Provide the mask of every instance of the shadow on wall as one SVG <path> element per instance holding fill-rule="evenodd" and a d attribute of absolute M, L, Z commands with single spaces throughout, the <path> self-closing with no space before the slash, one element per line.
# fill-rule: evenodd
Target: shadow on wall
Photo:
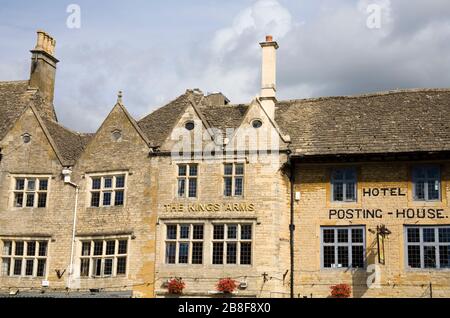
<path fill-rule="evenodd" d="M 365 296 L 369 289 L 367 281 L 372 274 L 373 276 L 373 272 L 369 272 L 366 270 L 357 270 L 352 275 L 352 290 L 353 298 L 361 298 Z M 377 258 L 378 252 L 377 245 L 377 241 L 375 238 L 367 249 L 365 260 L 365 265 L 369 266 L 373 264 L 377 264 Z"/>

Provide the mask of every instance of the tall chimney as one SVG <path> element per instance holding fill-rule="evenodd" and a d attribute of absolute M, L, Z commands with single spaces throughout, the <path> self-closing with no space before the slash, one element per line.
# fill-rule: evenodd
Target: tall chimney
<path fill-rule="evenodd" d="M 266 35 L 266 41 L 261 43 L 260 44 L 262 48 L 262 79 L 261 94 L 260 98 L 262 106 L 270 117 L 274 120 L 275 114 L 276 90 L 276 52 L 279 47 L 277 43 L 273 39 L 271 35 Z"/>
<path fill-rule="evenodd" d="M 35 48 L 30 51 L 32 54 L 32 60 L 29 84 L 30 88 L 39 89 L 50 105 L 53 105 L 55 84 L 56 66 L 59 61 L 54 56 L 56 41 L 44 31 L 37 31 L 37 42 Z"/>

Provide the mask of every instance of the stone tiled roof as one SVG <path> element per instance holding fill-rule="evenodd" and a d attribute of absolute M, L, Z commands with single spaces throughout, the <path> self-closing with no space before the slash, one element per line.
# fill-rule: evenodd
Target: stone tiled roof
<path fill-rule="evenodd" d="M 45 101 L 37 90 L 28 89 L 28 81 L 15 81 L 13 82 L 0 82 L 0 140 L 4 138 L 5 136 L 28 106 L 33 105 L 42 118 L 42 122 L 45 126 L 54 142 L 58 152 L 65 164 L 73 164 L 80 154 L 92 136 L 89 134 L 81 134 L 70 131 L 59 124 L 56 120 L 56 115 L 50 117 L 43 111 L 49 107 Z"/>
<path fill-rule="evenodd" d="M 166 105 L 158 109 L 142 119 L 137 124 L 146 135 L 149 141 L 151 147 L 156 147 L 161 146 L 171 133 L 173 128 L 187 107 L 193 103 L 198 104 L 204 96 L 197 94 L 193 94 L 190 90 L 185 93 Z"/>
<path fill-rule="evenodd" d="M 242 122 L 243 118 L 246 113 L 248 109 L 249 105 L 240 104 L 238 105 L 210 106 L 202 105 L 198 108 L 201 112 L 210 125 L 210 126 L 224 131 L 228 128 L 236 128 L 240 126 Z"/>
<path fill-rule="evenodd" d="M 421 89 L 419 90 L 410 90 L 394 91 L 356 96 L 333 97 L 286 101 L 278 103 L 278 109 L 276 113 L 276 121 L 283 131 L 291 136 L 292 143 L 291 148 L 297 155 L 364 154 L 410 152 L 419 152 L 450 151 L 450 90 L 444 89 Z"/>
<path fill-rule="evenodd" d="M 67 165 L 73 165 L 79 157 L 85 148 L 89 141 L 93 138 L 94 134 L 83 134 L 72 131 L 64 127 L 58 123 L 50 120 L 44 119 L 44 123 L 56 146 L 60 154 Z"/>
<path fill-rule="evenodd" d="M 20 116 L 24 111 L 29 104 L 33 95 L 36 93 L 28 90 L 28 81 L 15 81 L 13 82 L 0 82 L 0 140 L 4 138 L 7 133 L 14 123 Z"/>
<path fill-rule="evenodd" d="M 450 89 L 411 89 L 352 96 L 342 96 L 282 101 L 277 103 L 276 116 L 275 120 L 283 133 L 291 137 L 291 149 L 298 155 L 374 154 L 381 153 L 450 151 Z M 175 123 L 189 102 L 188 94 L 185 94 L 141 120 L 138 124 L 146 133 L 155 146 L 160 146 L 169 135 Z M 211 127 L 222 129 L 239 127 L 249 106 L 244 104 L 215 106 L 207 105 L 200 100 L 196 106 Z"/>
<path fill-rule="evenodd" d="M 343 96 L 281 101 L 277 103 L 275 120 L 283 133 L 291 137 L 290 148 L 298 155 L 309 156 L 414 152 L 429 152 L 450 151 L 450 89 L 417 89 L 385 92 L 355 96 Z M 147 137 L 151 147 L 158 147 L 162 145 L 185 110 L 190 105 L 194 105 L 208 125 L 222 130 L 229 128 L 236 128 L 240 126 L 249 105 L 210 105 L 205 102 L 203 95 L 189 91 L 139 121 L 138 126 Z M 0 82 L 0 140 L 31 101 L 38 110 L 40 100 L 36 95 L 36 91 L 29 91 L 27 80 L 17 82 Z M 76 133 L 65 128 L 55 121 L 44 117 L 43 121 L 60 155 L 64 161 L 71 163 L 75 162 L 93 135 Z"/>

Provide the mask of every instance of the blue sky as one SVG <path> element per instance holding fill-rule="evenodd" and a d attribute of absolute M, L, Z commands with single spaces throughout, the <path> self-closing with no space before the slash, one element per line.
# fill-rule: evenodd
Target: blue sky
<path fill-rule="evenodd" d="M 278 99 L 291 99 L 317 96 L 353 94 L 390 89 L 420 87 L 450 87 L 450 2 L 446 0 L 258 0 L 220 1 L 216 0 L 116 1 L 52 1 L 0 0 L 0 35 L 0 80 L 28 79 L 30 50 L 35 45 L 36 29 L 43 29 L 57 39 L 56 57 L 62 61 L 58 64 L 55 104 L 60 121 L 70 128 L 81 131 L 95 131 L 115 103 L 117 91 L 123 89 L 125 104 L 132 114 L 138 119 L 181 94 L 188 88 L 200 88 L 205 92 L 222 91 L 235 103 L 248 102 L 259 92 L 260 62 L 260 49 L 258 44 L 268 33 L 273 34 L 280 45 L 278 61 Z M 382 27 L 376 30 L 367 28 L 366 21 L 368 16 L 365 10 L 370 3 L 377 3 L 383 8 Z M 67 6 L 74 3 L 81 7 L 81 29 L 70 29 L 66 27 Z"/>

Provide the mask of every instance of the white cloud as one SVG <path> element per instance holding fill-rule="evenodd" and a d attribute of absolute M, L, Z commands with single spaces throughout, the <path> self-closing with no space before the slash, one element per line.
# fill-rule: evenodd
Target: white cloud
<path fill-rule="evenodd" d="M 185 38 L 155 41 L 133 35 L 120 41 L 113 37 L 101 42 L 102 28 L 95 27 L 95 36 L 83 35 L 71 44 L 58 47 L 61 57 L 57 78 L 57 110 L 60 120 L 72 128 L 84 131 L 95 131 L 113 106 L 117 90 L 123 90 L 125 105 L 137 119 L 181 94 L 188 88 L 200 88 L 205 92 L 222 91 L 234 102 L 248 102 L 259 93 L 261 56 L 259 44 L 267 34 L 272 34 L 280 45 L 278 56 L 278 99 L 290 99 L 317 96 L 350 94 L 389 89 L 413 87 L 450 87 L 450 28 L 448 0 L 351 0 L 345 1 L 323 0 L 297 0 L 293 3 L 286 0 L 259 0 L 245 6 L 217 30 L 198 38 L 195 29 L 189 41 Z M 366 25 L 368 4 L 381 4 L 383 16 L 381 29 L 369 29 Z M 15 77 L 15 68 L 0 63 L 0 73 L 9 75 L 5 79 Z M 308 14 L 302 13 L 302 7 L 308 5 Z M 200 26 L 202 21 L 195 15 L 195 23 Z M 132 31 L 133 23 L 125 24 Z M 23 65 L 22 59 L 15 64 Z M 178 27 L 170 21 L 172 28 Z"/>
<path fill-rule="evenodd" d="M 322 1 L 316 17 L 304 23 L 277 0 L 259 0 L 238 12 L 229 25 L 216 31 L 206 43 L 193 43 L 176 52 L 150 48 L 138 50 L 126 49 L 126 44 L 102 48 L 95 44 L 96 50 L 86 55 L 98 57 L 97 63 L 83 56 L 71 61 L 73 65 L 72 74 L 80 84 L 79 91 L 71 95 L 67 94 L 68 88 L 63 90 L 65 100 L 60 109 L 65 120 L 74 122 L 73 118 L 80 118 L 76 125 L 92 128 L 95 124 L 80 120 L 87 114 L 99 125 L 111 106 L 103 100 L 112 100 L 111 87 L 125 90 L 125 101 L 132 113 L 138 117 L 188 89 L 198 87 L 206 91 L 222 91 L 234 102 L 249 102 L 251 98 L 259 93 L 260 65 L 260 48 L 258 44 L 268 34 L 272 34 L 280 45 L 278 65 L 278 92 L 280 100 L 315 96 L 349 94 L 397 88 L 418 87 L 450 86 L 450 72 L 443 72 L 442 69 L 450 69 L 450 25 L 447 19 L 442 19 L 442 11 L 446 12 L 448 5 L 441 0 L 429 0 L 425 6 L 421 1 L 360 0 L 349 2 Z M 374 30 L 366 27 L 367 6 L 374 3 L 382 6 L 382 28 Z M 69 98 L 77 101 L 79 106 L 68 115 L 63 109 L 70 103 Z M 412 7 L 423 8 L 424 13 L 411 11 Z M 100 101 L 104 104 L 94 104 Z"/>
<path fill-rule="evenodd" d="M 244 33 L 252 33 L 254 37 L 261 40 L 264 35 L 270 34 L 277 38 L 281 38 L 287 34 L 292 28 L 292 17 L 289 11 L 276 0 L 259 0 L 250 7 L 246 8 L 239 13 L 230 27 L 217 31 L 212 43 L 212 50 L 217 54 L 221 54 L 231 52 L 237 48 L 241 48 L 241 44 L 240 38 L 246 35 Z"/>

